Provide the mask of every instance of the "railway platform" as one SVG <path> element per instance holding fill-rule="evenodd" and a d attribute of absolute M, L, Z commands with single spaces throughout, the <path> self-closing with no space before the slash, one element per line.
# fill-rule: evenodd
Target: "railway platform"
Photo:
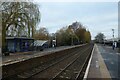
<path fill-rule="evenodd" d="M 96 44 L 95 43 L 94 48 L 92 52 L 92 54 L 89 61 L 86 71 L 84 77 L 84 79 L 89 80 L 97 80 L 95 79 L 100 80 L 112 80 L 116 79 L 114 80 L 119 79 L 117 77 L 113 77 L 111 72 L 112 68 L 109 67 L 113 66 L 117 69 L 116 67 L 119 67 L 114 64 L 109 65 L 107 64 L 111 63 L 110 59 L 113 59 L 113 57 L 110 57 L 109 53 L 112 53 L 113 49 L 112 51 L 112 47 L 109 46 L 110 50 L 105 49 L 109 47 L 107 46 L 105 46 Z M 115 69 L 113 74 L 115 75 L 115 73 L 118 74 L 116 70 Z M 117 60 L 118 60 L 118 58 L 114 58 Z"/>
<path fill-rule="evenodd" d="M 37 57 L 43 56 L 49 54 L 63 50 L 76 47 L 81 45 L 76 45 L 78 46 L 64 46 L 53 48 L 47 48 L 43 50 L 45 51 L 36 51 L 24 52 L 10 53 L 10 56 L 3 56 L 1 57 L 2 61 L 2 65 L 1 63 L 0 66 L 5 65 L 16 63 L 22 61 L 32 58 Z"/>

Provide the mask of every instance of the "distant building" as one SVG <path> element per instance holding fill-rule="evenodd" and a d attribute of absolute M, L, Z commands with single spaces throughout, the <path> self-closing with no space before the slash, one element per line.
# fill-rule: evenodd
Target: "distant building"
<path fill-rule="evenodd" d="M 114 41 L 118 42 L 119 38 L 114 38 Z M 113 41 L 113 39 L 108 39 L 105 41 Z"/>
<path fill-rule="evenodd" d="M 114 43 L 113 42 L 113 38 L 111 39 L 107 39 L 105 40 L 105 44 L 112 46 Z M 117 47 L 119 47 L 120 46 L 119 43 L 120 45 L 119 40 L 118 38 L 114 38 L 114 42 L 117 43 Z"/>

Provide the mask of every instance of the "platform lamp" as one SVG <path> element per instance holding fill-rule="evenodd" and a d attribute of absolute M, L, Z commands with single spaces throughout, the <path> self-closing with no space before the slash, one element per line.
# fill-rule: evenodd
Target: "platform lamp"
<path fill-rule="evenodd" d="M 113 35 L 113 45 L 114 43 L 114 29 L 112 29 Z"/>

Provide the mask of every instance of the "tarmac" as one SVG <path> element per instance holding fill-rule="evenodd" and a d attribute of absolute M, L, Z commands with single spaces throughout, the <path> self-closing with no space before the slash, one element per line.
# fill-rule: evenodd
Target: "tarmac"
<path fill-rule="evenodd" d="M 94 48 L 92 52 L 92 54 L 89 61 L 86 71 L 84 77 L 85 80 L 97 80 L 95 79 L 100 80 L 111 80 L 111 77 L 107 67 L 101 54 L 99 50 L 97 45 L 95 43 Z"/>

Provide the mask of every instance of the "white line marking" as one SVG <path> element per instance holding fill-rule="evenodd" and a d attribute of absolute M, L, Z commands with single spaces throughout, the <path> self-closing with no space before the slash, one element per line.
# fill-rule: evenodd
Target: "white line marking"
<path fill-rule="evenodd" d="M 94 45 L 91 56 L 89 60 L 87 68 L 85 72 L 84 79 L 86 80 L 87 79 L 90 66 L 93 54 L 95 47 L 95 45 Z"/>
<path fill-rule="evenodd" d="M 99 64 L 97 60 L 96 63 L 96 68 L 99 68 Z"/>

